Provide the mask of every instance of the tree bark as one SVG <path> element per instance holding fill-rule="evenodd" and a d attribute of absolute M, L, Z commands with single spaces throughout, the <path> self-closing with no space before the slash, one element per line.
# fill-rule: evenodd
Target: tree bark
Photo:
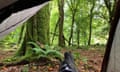
<path fill-rule="evenodd" d="M 43 8 L 34 16 L 28 21 L 27 20 L 26 29 L 25 36 L 22 43 L 20 48 L 17 53 L 16 56 L 24 56 L 26 53 L 28 46 L 27 42 L 39 42 L 43 44 L 49 44 L 49 24 L 50 16 L 49 9 L 49 5 L 47 5 Z M 32 47 L 31 45 L 30 47 Z"/>
<path fill-rule="evenodd" d="M 73 31 L 75 19 L 75 14 L 77 13 L 73 11 L 72 16 L 72 22 L 70 35 L 69 40 L 69 45 L 70 47 L 71 43 L 73 36 Z"/>
<path fill-rule="evenodd" d="M 65 45 L 65 43 L 63 31 L 64 19 L 64 0 L 58 0 L 59 13 L 59 21 L 60 19 L 59 24 L 59 46 L 60 46 L 64 47 Z"/>
<path fill-rule="evenodd" d="M 108 11 L 109 15 L 109 25 L 111 23 L 113 16 L 115 8 L 115 4 L 116 0 L 114 0 L 113 7 L 111 1 L 109 0 L 104 0 L 104 2 Z"/>
<path fill-rule="evenodd" d="M 50 16 L 49 5 L 46 6 L 41 10 L 40 11 L 39 13 L 38 11 L 37 20 L 38 18 L 37 23 L 37 27 L 38 41 L 41 42 L 43 44 L 50 44 L 49 39 L 50 39 L 49 36 L 49 28 Z"/>
<path fill-rule="evenodd" d="M 94 14 L 93 16 L 93 12 L 95 5 L 95 1 L 93 0 L 93 4 L 91 9 L 90 12 L 90 21 L 89 30 L 89 34 L 88 45 L 91 45 L 91 41 L 92 31 L 92 24 L 93 18 Z"/>
<path fill-rule="evenodd" d="M 73 44 L 73 34 L 74 30 L 73 32 L 74 27 L 75 19 L 78 8 L 79 4 L 79 1 L 75 0 L 67 0 L 67 3 L 71 11 L 72 19 L 71 31 L 70 31 L 69 44 L 68 44 L 70 47 L 72 41 Z"/>
<path fill-rule="evenodd" d="M 80 30 L 77 30 L 77 45 L 79 49 L 80 46 Z"/>
<path fill-rule="evenodd" d="M 58 18 L 58 20 L 55 26 L 54 33 L 52 33 L 53 35 L 52 39 L 52 43 L 53 45 L 54 37 L 55 37 L 58 26 L 60 20 Z"/>

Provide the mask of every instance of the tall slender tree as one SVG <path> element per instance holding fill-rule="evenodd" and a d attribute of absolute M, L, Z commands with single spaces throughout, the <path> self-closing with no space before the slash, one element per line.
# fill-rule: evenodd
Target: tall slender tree
<path fill-rule="evenodd" d="M 89 28 L 89 34 L 88 45 L 91 45 L 91 41 L 92 31 L 92 24 L 94 15 L 93 11 L 95 7 L 95 0 L 92 0 L 92 6 L 90 10 L 90 14 L 89 17 L 90 15 L 89 19 L 90 17 L 89 25 L 90 23 Z"/>
<path fill-rule="evenodd" d="M 58 0 L 58 6 L 59 10 L 58 8 L 59 12 L 59 23 L 58 21 L 59 27 L 59 46 L 65 46 L 65 43 L 63 31 L 64 19 L 64 0 Z"/>
<path fill-rule="evenodd" d="M 73 41 L 72 37 L 73 39 L 73 30 L 75 22 L 75 18 L 79 4 L 79 0 L 67 0 L 67 3 L 70 9 L 72 17 L 72 22 L 70 34 L 69 41 L 69 45 L 71 45 L 71 40 L 73 43 L 72 39 Z"/>
<path fill-rule="evenodd" d="M 109 24 L 110 24 L 113 18 L 114 10 L 115 10 L 115 6 L 116 0 L 110 1 L 112 0 L 104 0 L 104 2 L 109 14 Z"/>

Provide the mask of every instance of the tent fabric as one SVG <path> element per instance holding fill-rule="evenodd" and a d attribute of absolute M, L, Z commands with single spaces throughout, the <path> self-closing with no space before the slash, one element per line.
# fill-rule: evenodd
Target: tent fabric
<path fill-rule="evenodd" d="M 17 1 L 12 0 L 12 3 L 9 2 L 7 3 L 7 0 L 4 1 L 4 0 L 0 0 L 3 1 L 3 3 L 5 3 L 5 1 L 6 1 L 6 5 L 8 5 L 8 6 L 5 6 L 3 4 L 1 4 L 2 9 L 0 9 L 0 24 L 3 20 L 10 16 L 12 13 L 15 13 L 19 11 L 21 11 L 25 9 L 27 9 L 37 5 L 36 6 L 41 4 L 50 1 L 50 0 L 17 0 Z"/>
<path fill-rule="evenodd" d="M 1 9 L 10 5 L 16 2 L 18 0 L 0 0 L 0 9 Z"/>
<path fill-rule="evenodd" d="M 0 10 L 0 22 L 1 20 L 0 27 L 0 39 L 3 39 L 1 38 L 8 34 L 15 29 L 16 29 L 17 26 L 21 25 L 27 20 L 35 14 L 37 13 L 35 12 L 38 12 L 43 6 L 47 5 L 49 1 L 39 2 L 39 4 L 37 3 L 34 4 L 34 2 L 33 2 L 33 6 L 32 3 L 31 2 L 33 1 L 29 0 L 30 1 L 32 1 L 27 3 L 31 3 L 32 4 L 30 4 L 23 7 L 19 8 L 21 6 L 19 6 L 15 3 L 14 3 L 11 5 Z M 9 7 L 14 7 L 12 9 Z M 38 0 L 39 1 L 44 1 L 42 0 Z M 25 2 L 23 5 L 26 4 Z M 11 11 L 8 10 L 11 9 Z M 6 14 L 9 13 L 9 15 Z M 35 2 L 36 0 L 34 0 Z"/>
<path fill-rule="evenodd" d="M 119 31 L 120 27 L 120 18 L 116 29 L 116 30 L 113 42 L 110 54 L 110 58 L 109 59 L 107 72 L 120 72 L 120 51 L 119 53 L 120 49 L 120 29 Z"/>
<path fill-rule="evenodd" d="M 113 44 L 116 44 L 114 43 L 115 41 L 114 40 L 115 40 L 115 35 L 117 30 L 116 30 L 119 23 L 120 15 L 119 13 L 120 13 L 120 0 L 116 1 L 116 5 L 115 5 L 115 12 L 114 12 L 114 16 L 111 22 L 110 32 L 109 32 L 109 38 L 108 38 L 108 41 L 106 46 L 106 51 L 105 51 L 104 59 L 103 59 L 102 68 L 101 68 L 101 72 L 107 72 L 108 71 L 108 69 L 111 69 L 109 68 L 109 64 L 111 60 L 110 59 L 112 59 L 112 58 L 110 58 L 111 57 L 112 50 L 114 50 L 115 48 L 113 48 Z M 118 48 L 120 44 L 118 44 Z M 118 36 L 120 35 L 118 34 Z M 112 71 L 115 72 L 115 71 Z M 120 43 L 120 42 L 119 42 Z M 119 51 L 119 50 L 118 51 Z M 113 57 L 114 58 L 114 57 Z M 120 59 L 119 60 L 120 60 Z M 120 72 L 120 71 L 119 72 Z"/>

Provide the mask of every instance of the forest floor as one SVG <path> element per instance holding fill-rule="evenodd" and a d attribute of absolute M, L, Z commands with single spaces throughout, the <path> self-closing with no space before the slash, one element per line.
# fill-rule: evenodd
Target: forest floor
<path fill-rule="evenodd" d="M 80 72 L 100 72 L 102 62 L 104 54 L 105 48 L 101 47 L 103 48 L 92 48 L 92 47 L 89 49 L 79 49 L 69 50 L 72 51 L 73 54 L 75 54 L 75 62 Z M 32 72 L 58 72 L 59 68 L 59 63 L 57 62 L 53 62 L 53 65 L 41 66 L 39 66 L 39 68 L 36 66 L 29 67 L 31 66 L 27 65 L 23 65 L 25 66 L 22 65 L 20 66 L 4 67 L 0 67 L 0 72 L 29 72 L 27 71 Z M 0 62 L 4 59 L 11 56 L 15 53 L 16 49 L 10 49 L 12 50 L 6 49 L 0 49 Z M 62 49 L 61 52 L 65 53 L 63 52 L 68 51 L 68 49 L 64 49 L 66 48 Z"/>

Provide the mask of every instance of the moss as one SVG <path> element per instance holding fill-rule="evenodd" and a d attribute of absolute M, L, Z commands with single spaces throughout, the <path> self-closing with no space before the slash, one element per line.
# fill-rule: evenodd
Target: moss
<path fill-rule="evenodd" d="M 34 55 L 32 51 L 31 53 L 31 48 L 35 47 L 31 45 L 32 46 L 27 45 L 27 42 L 39 42 L 43 44 L 49 44 L 49 28 L 50 16 L 49 9 L 49 5 L 48 5 L 43 8 L 34 16 L 29 20 L 26 22 L 26 30 L 24 38 L 22 43 L 19 49 L 15 55 L 14 57 L 21 57 L 20 61 L 21 60 L 25 60 L 27 59 L 30 60 L 38 58 L 37 57 L 37 55 Z"/>

